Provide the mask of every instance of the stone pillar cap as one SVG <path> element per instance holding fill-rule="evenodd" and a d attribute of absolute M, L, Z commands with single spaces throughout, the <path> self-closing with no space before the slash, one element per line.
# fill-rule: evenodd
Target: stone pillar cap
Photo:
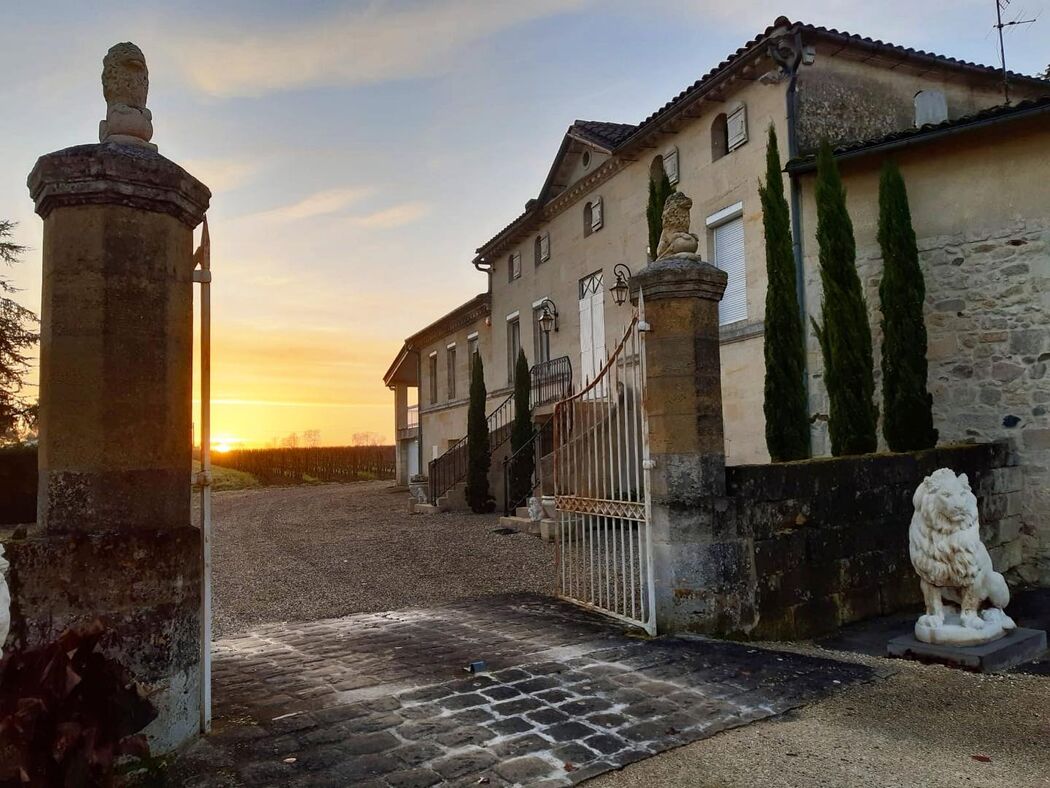
<path fill-rule="evenodd" d="M 74 146 L 41 156 L 26 181 L 37 213 L 45 219 L 55 207 L 87 205 L 121 205 L 170 215 L 192 228 L 201 222 L 210 202 L 211 192 L 206 186 L 173 162 L 156 152 L 145 147 L 107 143 Z"/>
<path fill-rule="evenodd" d="M 679 254 L 650 262 L 632 277 L 630 285 L 632 301 L 637 301 L 639 288 L 643 290 L 646 301 L 673 298 L 697 297 L 718 302 L 722 299 L 727 283 L 727 273 L 703 260 L 697 254 Z"/>

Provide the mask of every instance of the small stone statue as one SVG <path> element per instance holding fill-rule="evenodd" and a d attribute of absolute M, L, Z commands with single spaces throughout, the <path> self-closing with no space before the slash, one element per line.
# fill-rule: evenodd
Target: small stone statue
<path fill-rule="evenodd" d="M 153 134 L 152 115 L 146 104 L 149 84 L 147 67 L 142 51 L 134 43 L 127 42 L 117 44 L 110 48 L 103 61 L 102 81 L 103 93 L 107 103 L 107 117 L 99 124 L 99 140 L 103 143 L 114 143 L 145 147 L 155 151 L 158 147 L 150 142 Z"/>
<path fill-rule="evenodd" d="M 998 639 L 1017 626 L 1003 611 L 1010 600 L 1010 592 L 1002 574 L 994 571 L 989 554 L 980 537 L 977 502 L 965 474 L 956 475 L 947 467 L 934 472 L 919 485 L 913 497 L 914 513 L 909 529 L 910 557 L 919 578 L 927 612 L 915 624 L 915 638 L 926 643 L 966 646 L 985 643 Z M 986 600 L 990 606 L 981 610 Z"/>
<path fill-rule="evenodd" d="M 544 510 L 539 498 L 530 496 L 528 504 L 528 512 L 530 521 L 536 523 L 540 522 L 544 517 Z"/>
<path fill-rule="evenodd" d="M 681 256 L 695 256 L 699 247 L 699 237 L 690 232 L 690 211 L 693 201 L 681 192 L 673 192 L 665 201 L 662 216 L 662 230 L 655 256 L 656 260 Z"/>
<path fill-rule="evenodd" d="M 6 573 L 9 567 L 9 563 L 4 557 L 4 547 L 0 543 L 0 657 L 3 657 L 3 647 L 9 633 L 11 620 L 10 606 L 11 600 L 8 586 L 6 580 Z"/>

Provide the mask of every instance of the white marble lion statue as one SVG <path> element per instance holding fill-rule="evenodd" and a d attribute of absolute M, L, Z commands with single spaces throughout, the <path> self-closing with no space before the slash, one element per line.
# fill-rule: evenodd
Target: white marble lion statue
<path fill-rule="evenodd" d="M 993 641 L 1016 625 L 1002 610 L 1010 601 L 1009 589 L 1001 573 L 994 571 L 990 556 L 980 537 L 977 502 L 965 474 L 956 475 L 951 469 L 942 468 L 925 478 L 913 496 L 914 513 L 909 528 L 910 557 L 920 580 L 926 611 L 915 625 L 915 637 L 923 642 L 962 645 L 971 645 Z M 986 600 L 990 606 L 981 610 Z"/>

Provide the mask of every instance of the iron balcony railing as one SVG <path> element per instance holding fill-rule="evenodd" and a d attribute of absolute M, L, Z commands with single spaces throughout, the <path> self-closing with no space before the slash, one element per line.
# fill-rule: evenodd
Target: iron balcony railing
<path fill-rule="evenodd" d="M 428 472 L 429 499 L 431 504 L 436 504 L 438 499 L 459 482 L 466 478 L 469 454 L 467 436 L 458 441 L 443 454 L 429 463 Z M 514 415 L 514 398 L 513 393 L 486 417 L 489 433 L 490 452 L 502 445 L 509 438 Z"/>
<path fill-rule="evenodd" d="M 527 442 L 503 461 L 504 501 L 504 516 L 511 516 L 518 507 L 526 504 L 534 491 L 541 486 L 543 458 L 553 451 L 553 418 L 547 418 L 532 434 Z M 532 459 L 532 468 L 529 481 L 516 490 L 512 481 L 516 476 L 517 466 L 525 461 L 530 455 Z"/>
<path fill-rule="evenodd" d="M 568 356 L 564 356 L 536 364 L 530 369 L 531 387 L 530 402 L 533 408 L 553 403 L 570 396 L 572 392 L 572 365 Z"/>
<path fill-rule="evenodd" d="M 408 428 L 417 427 L 419 423 L 419 404 L 408 406 L 407 410 L 405 427 Z"/>

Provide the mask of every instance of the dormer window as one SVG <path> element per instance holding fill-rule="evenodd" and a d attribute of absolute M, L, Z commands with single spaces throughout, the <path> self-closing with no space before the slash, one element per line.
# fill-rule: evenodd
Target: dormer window
<path fill-rule="evenodd" d="M 948 111 L 944 92 L 937 90 L 921 90 L 914 95 L 915 127 L 919 128 L 928 124 L 937 124 L 948 120 Z"/>
<path fill-rule="evenodd" d="M 536 237 L 534 244 L 534 258 L 536 267 L 550 259 L 550 236 L 548 231 Z"/>
<path fill-rule="evenodd" d="M 513 281 L 521 277 L 521 256 L 519 252 L 515 252 L 510 255 L 508 262 L 508 281 Z"/>
<path fill-rule="evenodd" d="M 587 236 L 603 227 L 603 215 L 602 200 L 600 197 L 587 202 L 584 208 L 584 235 Z"/>

